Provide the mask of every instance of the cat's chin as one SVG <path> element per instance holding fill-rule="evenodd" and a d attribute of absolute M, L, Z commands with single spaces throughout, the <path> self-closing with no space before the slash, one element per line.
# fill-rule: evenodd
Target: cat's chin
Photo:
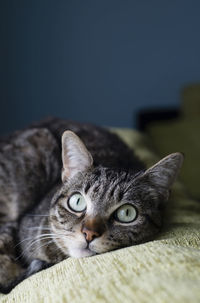
<path fill-rule="evenodd" d="M 70 257 L 78 258 L 89 257 L 95 255 L 96 255 L 96 253 L 87 248 L 71 248 L 70 247 L 69 252 Z"/>

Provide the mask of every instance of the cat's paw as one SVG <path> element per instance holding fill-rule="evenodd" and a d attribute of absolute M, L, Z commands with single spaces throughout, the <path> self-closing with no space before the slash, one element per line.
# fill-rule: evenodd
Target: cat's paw
<path fill-rule="evenodd" d="M 26 277 L 27 277 L 36 273 L 53 265 L 53 264 L 47 262 L 39 259 L 34 259 L 30 264 L 27 269 L 26 272 Z"/>
<path fill-rule="evenodd" d="M 23 269 L 20 265 L 15 262 L 11 256 L 4 254 L 0 254 L 0 284 L 4 285 L 8 283 L 10 281 L 16 278 L 24 272 L 24 267 Z"/>

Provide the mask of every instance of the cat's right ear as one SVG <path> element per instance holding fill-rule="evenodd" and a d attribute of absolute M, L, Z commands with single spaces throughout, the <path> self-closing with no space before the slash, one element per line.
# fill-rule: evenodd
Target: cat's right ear
<path fill-rule="evenodd" d="M 151 185 L 153 185 L 162 196 L 167 200 L 169 195 L 169 191 L 173 184 L 176 179 L 177 176 L 183 163 L 184 157 L 182 153 L 177 152 L 169 155 L 164 158 L 155 164 L 155 165 L 148 169 L 146 171 L 143 175 L 143 177 L 146 177 Z"/>
<path fill-rule="evenodd" d="M 91 168 L 93 163 L 93 159 L 90 153 L 87 149 L 83 142 L 81 140 L 74 132 L 70 131 L 65 131 L 62 136 L 62 160 L 63 166 L 62 177 L 62 181 L 64 182 L 79 172 L 84 172 Z"/>

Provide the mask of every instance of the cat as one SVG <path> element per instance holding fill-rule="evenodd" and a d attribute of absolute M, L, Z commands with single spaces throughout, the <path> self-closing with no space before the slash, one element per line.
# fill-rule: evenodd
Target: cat
<path fill-rule="evenodd" d="M 171 187 L 175 180 L 183 162 L 183 155 L 179 153 L 170 154 L 147 170 L 143 163 L 137 158 L 132 150 L 115 134 L 104 128 L 88 124 L 73 122 L 55 118 L 51 118 L 35 124 L 24 130 L 16 132 L 0 140 L 0 285 L 0 292 L 7 293 L 21 281 L 31 275 L 69 257 L 81 258 L 88 257 L 151 240 L 161 230 L 163 212 Z"/>

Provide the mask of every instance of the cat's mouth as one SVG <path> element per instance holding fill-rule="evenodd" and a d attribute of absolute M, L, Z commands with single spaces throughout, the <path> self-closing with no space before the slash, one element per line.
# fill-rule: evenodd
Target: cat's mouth
<path fill-rule="evenodd" d="M 72 246 L 69 250 L 70 256 L 76 258 L 89 257 L 97 254 L 97 253 L 93 251 L 87 246 L 86 248 L 72 248 Z"/>

